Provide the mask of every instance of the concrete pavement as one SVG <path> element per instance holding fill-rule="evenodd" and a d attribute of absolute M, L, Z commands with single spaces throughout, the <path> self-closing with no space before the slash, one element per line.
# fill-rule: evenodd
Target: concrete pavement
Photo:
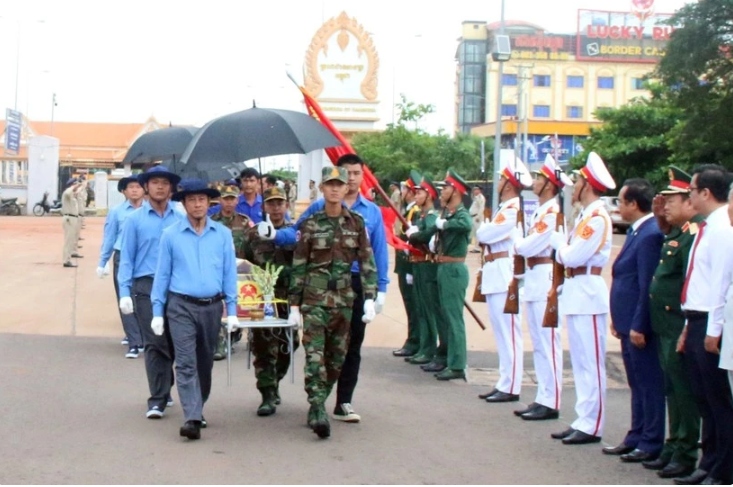
<path fill-rule="evenodd" d="M 6 423 L 0 446 L 0 483 L 80 484 L 197 483 L 332 484 L 356 483 L 575 484 L 636 484 L 663 483 L 653 473 L 600 454 L 600 444 L 570 448 L 548 438 L 550 432 L 564 429 L 573 418 L 573 388 L 565 387 L 561 420 L 534 424 L 516 419 L 510 412 L 533 399 L 532 370 L 527 372 L 521 404 L 489 405 L 475 397 L 486 389 L 498 364 L 491 335 L 467 321 L 469 345 L 469 382 L 441 383 L 389 353 L 404 340 L 405 319 L 396 285 L 390 287 L 385 313 L 369 326 L 354 405 L 364 419 L 359 425 L 333 424 L 332 438 L 322 442 L 304 426 L 307 409 L 302 376 L 303 353 L 296 354 L 296 382 L 282 385 L 283 403 L 274 417 L 259 418 L 254 414 L 259 401 L 252 370 L 246 368 L 246 352 L 240 350 L 233 358 L 233 386 L 226 387 L 226 366 L 221 361 L 215 365 L 213 394 L 205 412 L 210 425 L 199 442 L 188 442 L 177 437 L 183 415 L 177 403 L 160 422 L 144 419 L 146 392 L 143 360 L 125 360 L 111 279 L 99 280 L 95 276 L 103 219 L 88 217 L 79 269 L 61 267 L 61 220 L 54 217 L 0 217 L 0 412 Z M 610 353 L 608 412 L 604 444 L 618 444 L 628 427 L 629 397 L 617 358 Z M 614 351 L 615 342 L 609 341 L 609 350 Z M 528 351 L 525 364 L 532 364 Z"/>

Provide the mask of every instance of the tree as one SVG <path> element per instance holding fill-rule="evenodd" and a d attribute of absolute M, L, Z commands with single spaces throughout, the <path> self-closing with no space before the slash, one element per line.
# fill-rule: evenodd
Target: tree
<path fill-rule="evenodd" d="M 665 55 L 660 62 L 654 75 L 674 91 L 675 104 L 684 111 L 684 121 L 672 132 L 671 145 L 678 158 L 692 163 L 709 162 L 721 163 L 729 168 L 733 168 L 733 140 L 730 121 L 733 114 L 733 65 L 731 57 L 733 50 L 733 2 L 729 0 L 701 0 L 684 6 L 669 21 L 670 25 L 677 26 L 668 42 Z"/>
<path fill-rule="evenodd" d="M 396 124 L 389 124 L 383 132 L 357 134 L 352 141 L 352 145 L 385 187 L 391 181 L 401 181 L 407 179 L 412 168 L 422 173 L 428 173 L 436 180 L 442 179 L 447 169 L 452 167 L 467 180 L 481 178 L 480 165 L 480 148 L 481 138 L 465 134 L 460 134 L 453 138 L 442 131 L 435 135 L 431 135 L 419 128 L 419 122 L 428 114 L 434 112 L 434 107 L 430 105 L 416 104 L 407 100 L 405 96 L 401 94 L 401 102 L 397 105 L 400 114 Z M 487 155 L 492 153 L 493 143 L 487 140 L 485 150 Z M 490 175 L 490 167 L 486 167 Z"/>
<path fill-rule="evenodd" d="M 604 108 L 596 111 L 594 116 L 604 124 L 600 128 L 592 129 L 584 148 L 585 152 L 571 162 L 577 167 L 584 165 L 588 152 L 593 151 L 601 155 L 611 174 L 619 185 L 626 179 L 634 177 L 643 177 L 650 180 L 657 188 L 667 184 L 667 168 L 670 163 L 676 163 L 683 166 L 687 165 L 684 160 L 675 159 L 670 143 L 672 135 L 682 122 L 683 111 L 675 105 L 663 85 L 648 83 L 647 87 L 651 92 L 651 99 L 637 98 L 618 108 Z"/>

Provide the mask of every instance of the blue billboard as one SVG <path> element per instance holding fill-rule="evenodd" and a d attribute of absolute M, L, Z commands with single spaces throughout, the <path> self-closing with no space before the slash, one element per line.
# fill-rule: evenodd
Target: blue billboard
<path fill-rule="evenodd" d="M 520 156 L 525 162 L 529 166 L 533 169 L 542 164 L 547 154 L 551 154 L 559 164 L 567 164 L 572 157 L 583 152 L 583 147 L 586 137 L 584 136 L 544 134 L 528 134 L 526 146 L 523 137 L 519 138 L 522 142 L 520 145 Z M 516 148 L 516 138 L 512 143 L 513 148 Z"/>
<path fill-rule="evenodd" d="M 5 146 L 5 152 L 10 154 L 17 155 L 20 149 L 22 117 L 22 113 L 8 108 L 6 112 Z"/>

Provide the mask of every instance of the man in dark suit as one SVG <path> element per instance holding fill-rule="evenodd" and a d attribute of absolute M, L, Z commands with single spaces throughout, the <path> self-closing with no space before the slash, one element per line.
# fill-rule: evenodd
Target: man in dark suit
<path fill-rule="evenodd" d="M 613 278 L 610 296 L 610 308 L 612 320 L 612 334 L 621 341 L 623 359 L 628 382 L 631 389 L 631 427 L 621 445 L 602 449 L 605 454 L 619 455 L 623 462 L 640 462 L 655 459 L 660 453 L 664 444 L 665 424 L 665 406 L 663 373 L 659 361 L 657 340 L 652 331 L 649 307 L 649 288 L 660 257 L 663 236 L 651 211 L 655 191 L 651 184 L 643 179 L 629 179 L 624 184 L 619 194 L 619 209 L 622 217 L 632 223 L 625 244 L 613 264 L 612 273 Z"/>

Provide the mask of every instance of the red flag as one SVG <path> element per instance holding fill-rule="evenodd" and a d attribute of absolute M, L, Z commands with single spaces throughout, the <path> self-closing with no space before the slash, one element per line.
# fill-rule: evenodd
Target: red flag
<path fill-rule="evenodd" d="M 310 115 L 322 124 L 341 142 L 341 146 L 324 149 L 333 164 L 335 164 L 340 157 L 347 154 L 357 154 L 354 150 L 338 130 L 323 112 L 317 101 L 306 92 L 304 88 L 299 87 L 304 97 L 306 106 Z M 364 166 L 364 178 L 360 190 L 363 195 L 372 201 L 373 197 L 371 190 L 379 186 L 378 180 L 367 166 Z"/>

